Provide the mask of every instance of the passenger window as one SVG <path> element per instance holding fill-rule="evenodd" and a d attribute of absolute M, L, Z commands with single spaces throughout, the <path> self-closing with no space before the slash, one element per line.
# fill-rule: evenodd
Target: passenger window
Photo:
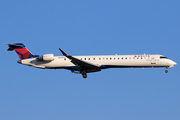
<path fill-rule="evenodd" d="M 101 60 L 101 58 L 98 59 Z"/>
<path fill-rule="evenodd" d="M 86 58 L 83 59 L 86 60 Z"/>
<path fill-rule="evenodd" d="M 114 59 L 115 61 L 115 58 Z"/>
<path fill-rule="evenodd" d="M 105 59 L 108 60 L 108 58 Z"/>
<path fill-rule="evenodd" d="M 89 59 L 90 61 L 90 58 Z"/>
<path fill-rule="evenodd" d="M 63 59 L 66 60 L 66 58 Z"/>
<path fill-rule="evenodd" d="M 95 60 L 95 58 L 92 59 Z"/>
<path fill-rule="evenodd" d="M 122 57 L 121 59 L 123 59 Z"/>

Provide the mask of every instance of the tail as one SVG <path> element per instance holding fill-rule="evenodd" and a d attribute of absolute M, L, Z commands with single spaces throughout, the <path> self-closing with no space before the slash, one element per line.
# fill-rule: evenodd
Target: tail
<path fill-rule="evenodd" d="M 40 56 L 38 55 L 34 55 L 26 48 L 24 44 L 20 43 L 11 44 L 5 43 L 5 44 L 9 45 L 8 51 L 13 51 L 14 49 L 21 60 L 23 59 L 34 58 Z"/>

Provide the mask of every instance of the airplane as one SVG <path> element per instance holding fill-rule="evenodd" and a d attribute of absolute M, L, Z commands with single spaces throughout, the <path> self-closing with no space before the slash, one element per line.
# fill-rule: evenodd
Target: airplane
<path fill-rule="evenodd" d="M 71 70 L 71 72 L 76 73 L 82 74 L 83 78 L 87 78 L 87 73 L 96 72 L 100 71 L 104 69 L 113 68 L 144 68 L 151 67 L 149 68 L 160 67 L 164 67 L 166 68 L 165 72 L 167 73 L 168 71 L 168 67 L 172 68 L 175 65 L 177 65 L 177 63 L 173 61 L 162 55 L 156 54 L 151 54 L 153 55 L 148 54 L 136 55 L 106 55 L 86 56 L 72 56 L 66 53 L 61 49 L 59 47 L 59 49 L 63 55 L 64 56 L 54 56 L 54 54 L 45 54 L 41 56 L 32 54 L 25 46 L 25 45 L 21 43 L 17 43 L 13 44 L 3 43 L 9 46 L 8 51 L 12 51 L 15 50 L 20 59 L 17 62 L 25 65 L 43 69 L 64 69 Z"/>

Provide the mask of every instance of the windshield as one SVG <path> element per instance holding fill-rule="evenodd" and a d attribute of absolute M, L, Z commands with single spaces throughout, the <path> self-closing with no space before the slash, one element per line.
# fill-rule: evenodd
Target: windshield
<path fill-rule="evenodd" d="M 168 58 L 164 56 L 160 56 L 160 59 L 168 59 Z"/>

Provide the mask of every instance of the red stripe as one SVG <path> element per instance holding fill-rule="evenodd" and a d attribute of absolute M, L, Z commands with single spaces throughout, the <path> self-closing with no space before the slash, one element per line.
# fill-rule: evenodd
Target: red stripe
<path fill-rule="evenodd" d="M 22 54 L 23 55 L 23 59 L 27 59 L 29 57 L 30 53 L 26 48 L 20 48 L 16 49 L 13 49 L 16 51 Z M 19 58 L 22 59 L 21 55 L 18 54 Z"/>
<path fill-rule="evenodd" d="M 23 55 L 23 58 L 26 59 L 29 57 L 30 53 L 29 51 L 27 52 Z"/>

